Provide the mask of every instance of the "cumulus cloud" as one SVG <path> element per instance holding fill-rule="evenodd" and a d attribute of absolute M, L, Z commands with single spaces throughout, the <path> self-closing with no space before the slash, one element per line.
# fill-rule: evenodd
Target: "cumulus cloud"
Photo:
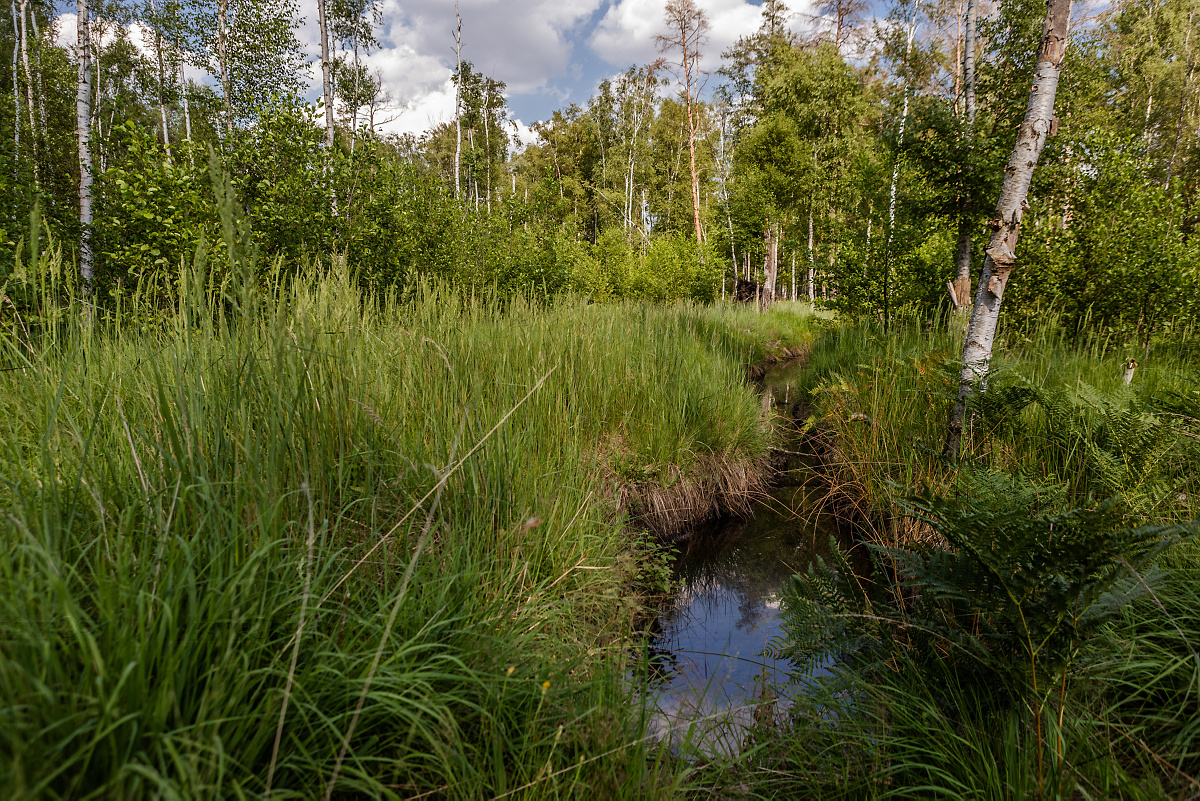
<path fill-rule="evenodd" d="M 658 57 L 654 36 L 664 31 L 664 0 L 618 0 L 610 5 L 590 36 L 589 45 L 602 58 L 612 64 L 648 63 Z M 704 69 L 715 70 L 720 62 L 720 54 L 732 46 L 738 38 L 754 33 L 761 25 L 761 7 L 744 0 L 697 0 L 697 4 L 707 15 L 711 26 L 702 64 Z M 801 26 L 798 12 L 810 10 L 811 0 L 802 0 L 793 4 L 792 29 L 799 30 Z"/>
<path fill-rule="evenodd" d="M 664 0 L 620 0 L 610 6 L 591 36 L 589 44 L 604 60 L 614 64 L 646 63 L 658 57 L 654 39 L 655 35 L 664 31 Z M 734 43 L 739 37 L 753 33 L 760 25 L 760 8 L 743 0 L 699 0 L 697 5 L 706 12 L 712 27 L 706 47 L 704 61 L 711 66 L 718 61 L 720 53 Z"/>

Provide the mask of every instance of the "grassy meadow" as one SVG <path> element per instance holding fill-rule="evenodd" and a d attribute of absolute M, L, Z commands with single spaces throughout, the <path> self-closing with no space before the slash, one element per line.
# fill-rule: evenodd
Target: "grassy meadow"
<path fill-rule="evenodd" d="M 578 298 L 537 304 L 426 287 L 407 297 L 365 298 L 345 273 L 316 274 L 265 290 L 232 241 L 241 276 L 219 285 L 197 264 L 182 274 L 170 308 L 147 309 L 134 297 L 118 321 L 89 317 L 75 300 L 56 306 L 45 290 L 30 314 L 6 314 L 0 382 L 2 535 L 8 556 L 0 565 L 0 795 L 16 798 L 289 797 L 577 797 L 671 796 L 688 778 L 648 738 L 623 676 L 641 594 L 658 591 L 659 566 L 637 514 L 636 499 L 704 478 L 717 465 L 760 465 L 773 436 L 745 374 L 746 362 L 780 324 L 797 334 L 796 319 L 682 306 L 592 305 Z M 38 275 L 64 274 L 55 250 L 42 254 Z M 721 505 L 707 500 L 679 515 L 713 515 Z"/>
<path fill-rule="evenodd" d="M 780 304 L 768 314 L 726 305 L 595 304 L 576 296 L 543 301 L 424 284 L 403 295 L 366 296 L 344 268 L 282 280 L 279 264 L 263 266 L 230 228 L 228 281 L 212 278 L 202 258 L 182 272 L 169 297 L 131 294 L 111 316 L 83 307 L 55 248 L 45 251 L 0 320 L 0 417 L 3 427 L 0 610 L 0 793 L 11 798 L 373 797 L 377 798 L 976 797 L 1183 798 L 1200 789 L 1200 598 L 1195 540 L 1198 395 L 1191 336 L 1125 354 L 1111 342 L 1064 339 L 1052 321 L 1029 333 L 1008 332 L 960 462 L 948 465 L 938 452 L 956 374 L 957 320 L 885 329 L 825 319 L 801 304 Z M 797 699 L 785 721 L 755 725 L 740 755 L 722 760 L 660 745 L 648 733 L 649 712 L 631 672 L 654 596 L 667 589 L 668 561 L 657 544 L 714 515 L 744 511 L 769 478 L 768 454 L 779 445 L 811 453 L 826 513 L 851 521 L 872 568 L 855 573 L 841 552 L 797 577 L 783 600 L 790 628 L 774 649 L 797 664 Z M 790 405 L 767 412 L 747 369 L 804 350 Z M 1121 381 L 1121 360 L 1135 354 L 1142 363 L 1128 388 Z M 820 680 L 804 677 L 816 656 L 828 670 Z"/>

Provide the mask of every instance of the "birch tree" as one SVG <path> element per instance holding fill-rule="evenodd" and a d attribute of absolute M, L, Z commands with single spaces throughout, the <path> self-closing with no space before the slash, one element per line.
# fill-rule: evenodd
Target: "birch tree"
<path fill-rule="evenodd" d="M 1003 294 L 1016 263 L 1016 251 L 1022 217 L 1029 208 L 1028 193 L 1034 170 L 1049 136 L 1057 131 L 1057 119 L 1054 115 L 1054 103 L 1067 45 L 1071 0 L 1049 0 L 1027 105 L 1005 173 L 996 212 L 989 225 L 993 232 L 987 248 L 964 346 L 958 396 L 952 409 L 944 454 L 952 460 L 957 460 L 966 413 L 966 405 L 976 388 L 986 382 Z"/>
<path fill-rule="evenodd" d="M 461 167 L 461 146 L 462 142 L 461 125 L 462 90 L 461 84 L 462 68 L 461 50 L 462 46 L 462 21 L 457 1 L 455 5 L 456 25 L 454 40 L 456 60 L 455 81 L 455 135 L 454 176 L 455 198 L 461 197 L 460 171 Z"/>
<path fill-rule="evenodd" d="M 93 257 L 91 245 L 92 206 L 92 167 L 90 134 L 91 106 L 91 87 L 89 13 L 88 0 L 77 0 L 77 78 L 76 129 L 80 178 L 79 183 L 79 216 L 81 229 L 79 249 L 80 270 L 85 293 L 90 296 L 93 282 Z"/>
<path fill-rule="evenodd" d="M 197 21 L 209 31 L 203 43 L 209 72 L 219 77 L 223 95 L 226 135 L 231 134 L 235 126 L 253 118 L 276 97 L 300 94 L 305 82 L 303 77 L 307 63 L 295 32 L 304 20 L 297 16 L 296 0 L 217 0 L 216 8 L 209 10 Z"/>
<path fill-rule="evenodd" d="M 968 137 L 973 137 L 976 118 L 976 92 L 975 51 L 978 8 L 978 0 L 968 0 L 965 23 L 963 50 L 963 94 Z M 970 272 L 972 239 L 971 235 L 972 219 L 967 215 L 960 217 L 956 255 L 956 278 L 949 288 L 952 300 L 957 310 L 964 310 L 968 305 L 971 286 Z M 969 197 L 964 204 L 969 206 Z"/>
<path fill-rule="evenodd" d="M 331 149 L 334 145 L 334 102 L 331 77 L 329 22 L 329 15 L 327 7 L 327 0 L 317 0 L 321 48 L 322 96 L 325 110 L 326 146 Z"/>

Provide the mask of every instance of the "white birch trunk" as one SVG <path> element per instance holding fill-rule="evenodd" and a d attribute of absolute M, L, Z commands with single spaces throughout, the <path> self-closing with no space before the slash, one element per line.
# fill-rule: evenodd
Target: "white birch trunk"
<path fill-rule="evenodd" d="M 969 136 L 973 134 L 977 111 L 976 94 L 976 72 L 975 53 L 978 7 L 978 0 L 968 0 L 966 18 L 963 62 L 965 111 Z M 956 277 L 949 291 L 957 312 L 965 312 L 970 305 L 971 283 L 970 274 L 972 241 L 970 220 L 965 217 L 960 220 L 956 256 Z"/>
<path fill-rule="evenodd" d="M 810 305 L 815 302 L 814 283 L 815 264 L 814 245 L 814 230 L 813 215 L 810 208 L 808 223 L 808 250 L 809 262 L 807 278 L 807 293 Z"/>
<path fill-rule="evenodd" d="M 977 385 L 985 385 L 1004 291 L 1015 264 L 1021 218 L 1029 207 L 1027 197 L 1033 173 L 1047 139 L 1058 128 L 1053 108 L 1067 43 L 1071 0 L 1050 0 L 1026 110 L 1005 173 L 996 213 L 990 225 L 993 231 L 986 254 L 963 351 L 958 398 L 952 410 L 945 452 L 950 459 L 957 459 L 967 403 Z"/>
<path fill-rule="evenodd" d="M 794 302 L 796 298 L 797 292 L 797 282 L 795 253 L 793 251 L 791 261 L 791 298 Z"/>
<path fill-rule="evenodd" d="M 80 175 L 79 194 L 79 207 L 81 230 L 79 248 L 80 270 L 85 294 L 90 297 L 94 277 L 91 241 L 92 210 L 92 163 L 90 149 L 91 92 L 90 87 L 90 44 L 88 0 L 77 0 L 77 57 L 78 63 L 77 84 L 76 121 Z"/>
<path fill-rule="evenodd" d="M 322 95 L 325 107 L 326 147 L 333 149 L 335 132 L 330 59 L 329 50 L 328 17 L 327 4 L 326 0 L 317 0 L 319 24 L 321 40 L 321 55 Z"/>
<path fill-rule="evenodd" d="M 186 77 L 182 62 L 179 67 L 179 79 L 181 90 L 182 112 L 183 110 L 184 124 L 185 140 L 190 141 L 192 137 Z"/>
<path fill-rule="evenodd" d="M 963 63 L 964 71 L 964 85 L 965 109 L 969 127 L 973 129 L 976 116 L 976 59 L 975 52 L 978 11 L 978 0 L 968 0 L 965 30 L 964 55 Z"/>
<path fill-rule="evenodd" d="M 18 48 L 14 47 L 12 53 L 12 71 L 13 95 L 15 111 L 14 135 L 15 155 L 18 160 L 20 156 L 20 132 L 21 108 L 18 72 Z M 17 7 L 15 0 L 11 0 L 11 12 L 14 35 L 14 42 L 19 41 L 19 28 Z"/>
<path fill-rule="evenodd" d="M 169 161 L 172 157 L 171 153 L 167 116 L 165 107 L 164 88 L 166 81 L 165 64 L 162 50 L 161 19 L 159 19 L 156 0 L 152 0 L 151 9 L 154 20 L 154 45 L 157 65 L 158 91 L 158 104 L 161 128 L 165 152 Z"/>
<path fill-rule="evenodd" d="M 460 174 L 462 137 L 461 132 L 461 84 L 462 78 L 461 41 L 461 31 L 462 25 L 457 0 L 456 0 L 455 9 L 457 25 L 455 35 L 456 71 L 455 118 L 456 143 L 454 161 L 454 182 L 456 199 L 461 196 Z"/>
<path fill-rule="evenodd" d="M 231 80 L 226 42 L 227 38 L 227 20 L 228 0 L 219 0 L 218 7 L 218 51 L 220 62 L 220 78 L 224 95 L 226 118 L 226 136 L 232 136 L 232 115 Z"/>
<path fill-rule="evenodd" d="M 884 283 L 884 314 L 886 323 L 890 316 L 889 296 L 892 270 L 891 261 L 891 247 L 894 234 L 898 179 L 900 166 L 898 157 L 894 162 L 889 195 L 889 218 L 888 231 L 885 248 Z M 906 77 L 902 110 L 898 136 L 898 145 L 903 146 L 910 103 L 910 82 Z M 905 54 L 906 63 L 910 57 L 915 36 L 919 6 L 919 0 L 914 0 L 911 18 L 909 22 Z"/>
<path fill-rule="evenodd" d="M 42 50 L 41 39 L 36 13 L 30 12 L 30 21 L 34 35 L 34 40 L 38 45 L 36 63 L 37 82 L 39 87 L 38 100 L 40 130 L 44 132 L 48 131 L 45 105 L 46 89 L 45 91 L 44 72 L 41 57 Z"/>
<path fill-rule="evenodd" d="M 27 46 L 26 17 L 28 9 L 28 0 L 21 0 L 18 8 L 20 17 L 19 47 L 25 80 L 26 96 L 26 104 L 30 128 L 31 162 L 35 186 L 40 185 L 38 158 L 38 132 L 35 115 L 33 92 L 33 82 L 29 65 Z M 20 125 L 19 120 L 15 123 Z"/>

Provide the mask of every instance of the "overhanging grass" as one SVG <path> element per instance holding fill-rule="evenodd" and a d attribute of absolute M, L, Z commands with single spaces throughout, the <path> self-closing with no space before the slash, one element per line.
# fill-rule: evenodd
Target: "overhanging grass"
<path fill-rule="evenodd" d="M 271 773 L 273 795 L 320 796 L 336 772 L 335 792 L 401 797 L 427 792 L 454 797 L 525 795 L 660 797 L 687 780 L 648 740 L 621 687 L 627 629 L 636 608 L 628 535 L 602 485 L 603 459 L 613 451 L 677 477 L 717 459 L 761 459 L 770 440 L 744 375 L 756 334 L 725 335 L 720 310 L 591 305 L 574 298 L 543 306 L 474 298 L 427 287 L 414 298 L 365 300 L 342 273 L 298 279 L 285 290 L 262 291 L 251 281 L 212 285 L 200 267 L 183 275 L 174 312 L 79 328 L 80 308 L 67 309 L 42 336 L 11 317 L 0 377 L 2 535 L 8 556 L 0 565 L 0 786 L 7 797 L 261 795 Z"/>

